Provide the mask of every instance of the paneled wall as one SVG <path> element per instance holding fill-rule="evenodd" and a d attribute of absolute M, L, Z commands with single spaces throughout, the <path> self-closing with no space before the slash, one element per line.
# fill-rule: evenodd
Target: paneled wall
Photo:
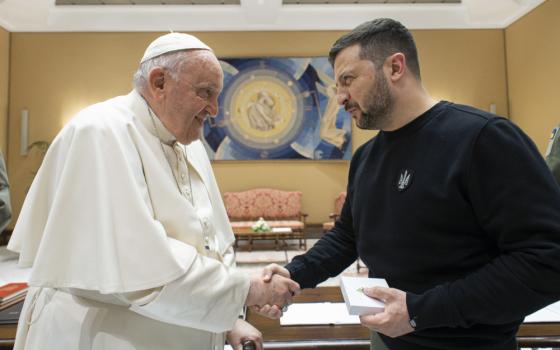
<path fill-rule="evenodd" d="M 510 118 L 516 123 L 535 141 L 540 150 L 544 154 L 552 128 L 560 122 L 560 40 L 560 1 L 554 0 L 548 0 L 530 13 L 513 24 L 506 29 L 506 49 L 508 80 L 508 89 L 510 105 Z"/>
<path fill-rule="evenodd" d="M 146 46 L 159 33 L 12 33 L 9 125 L 9 170 L 12 181 L 14 211 L 18 214 L 26 192 L 41 159 L 40 153 L 35 150 L 25 157 L 19 156 L 19 118 L 22 109 L 29 109 L 29 141 L 52 140 L 61 127 L 80 109 L 92 103 L 128 92 L 131 88 L 131 77 Z M 503 30 L 423 30 L 414 32 L 419 48 L 423 79 L 427 88 L 435 97 L 473 105 L 486 110 L 492 103 L 496 104 L 498 113 L 507 116 L 507 89 Z M 270 187 L 303 191 L 303 205 L 311 223 L 324 222 L 332 210 L 336 194 L 345 189 L 349 162 L 287 161 L 247 162 L 216 162 L 214 168 L 222 192 L 242 190 L 255 187 Z M 219 57 L 282 56 L 286 57 L 326 55 L 331 45 L 343 32 L 232 32 L 194 33 L 213 47 Z M 372 137 L 373 132 L 353 129 L 353 149 Z"/>

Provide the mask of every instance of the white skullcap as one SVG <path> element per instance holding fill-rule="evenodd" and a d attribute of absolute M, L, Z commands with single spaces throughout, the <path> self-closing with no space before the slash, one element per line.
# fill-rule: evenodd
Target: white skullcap
<path fill-rule="evenodd" d="M 205 44 L 197 38 L 191 35 L 182 33 L 170 33 L 159 37 L 152 42 L 147 48 L 140 62 L 141 63 L 158 56 L 167 53 L 180 50 L 195 49 L 200 49 L 212 51 L 210 47 Z"/>

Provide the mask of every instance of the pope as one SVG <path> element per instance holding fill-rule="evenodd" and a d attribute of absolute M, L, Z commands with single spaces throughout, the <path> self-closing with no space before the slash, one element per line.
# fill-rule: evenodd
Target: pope
<path fill-rule="evenodd" d="M 20 253 L 19 265 L 32 267 L 29 283 L 30 289 L 23 308 L 17 332 L 15 349 L 182 349 L 223 349 L 225 338 L 237 350 L 249 339 L 262 349 L 261 333 L 239 317 L 244 307 L 269 304 L 281 307 L 289 304 L 300 285 L 279 275 L 270 282 L 263 281 L 258 273 L 250 277 L 235 269 L 232 247 L 234 238 L 211 166 L 200 138 L 203 123 L 217 114 L 218 97 L 223 87 L 223 71 L 212 49 L 194 36 L 178 33 L 171 33 L 158 38 L 148 46 L 133 79 L 134 88 L 130 93 L 88 107 L 78 113 L 56 136 L 28 193 L 8 248 Z"/>

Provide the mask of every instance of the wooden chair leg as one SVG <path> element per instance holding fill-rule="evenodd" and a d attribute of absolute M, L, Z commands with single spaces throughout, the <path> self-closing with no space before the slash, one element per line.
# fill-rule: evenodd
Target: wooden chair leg
<path fill-rule="evenodd" d="M 307 250 L 307 243 L 304 234 L 304 232 L 302 231 L 298 233 L 299 247 L 300 249 Z"/>

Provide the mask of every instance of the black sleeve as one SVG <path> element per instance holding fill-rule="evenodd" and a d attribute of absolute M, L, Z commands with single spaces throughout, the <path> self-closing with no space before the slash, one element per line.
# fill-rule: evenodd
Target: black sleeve
<path fill-rule="evenodd" d="M 353 180 L 363 148 L 363 146 L 355 152 L 350 167 L 347 191 L 347 196 L 340 215 L 333 228 L 322 236 L 315 245 L 304 254 L 295 257 L 286 267 L 290 272 L 291 278 L 300 284 L 301 288 L 314 288 L 318 284 L 330 277 L 334 277 L 338 275 L 353 262 L 357 259 L 357 254 L 352 215 Z"/>
<path fill-rule="evenodd" d="M 407 303 L 411 317 L 416 319 L 417 329 L 445 326 L 452 327 L 468 327 L 474 324 L 502 324 L 521 320 L 524 316 L 541 308 L 560 298 L 560 189 L 532 141 L 517 127 L 505 119 L 497 118 L 490 120 L 481 131 L 473 146 L 469 176 L 469 198 L 481 229 L 495 244 L 499 254 L 481 269 L 459 280 L 437 286 L 420 295 L 407 294 Z"/>

